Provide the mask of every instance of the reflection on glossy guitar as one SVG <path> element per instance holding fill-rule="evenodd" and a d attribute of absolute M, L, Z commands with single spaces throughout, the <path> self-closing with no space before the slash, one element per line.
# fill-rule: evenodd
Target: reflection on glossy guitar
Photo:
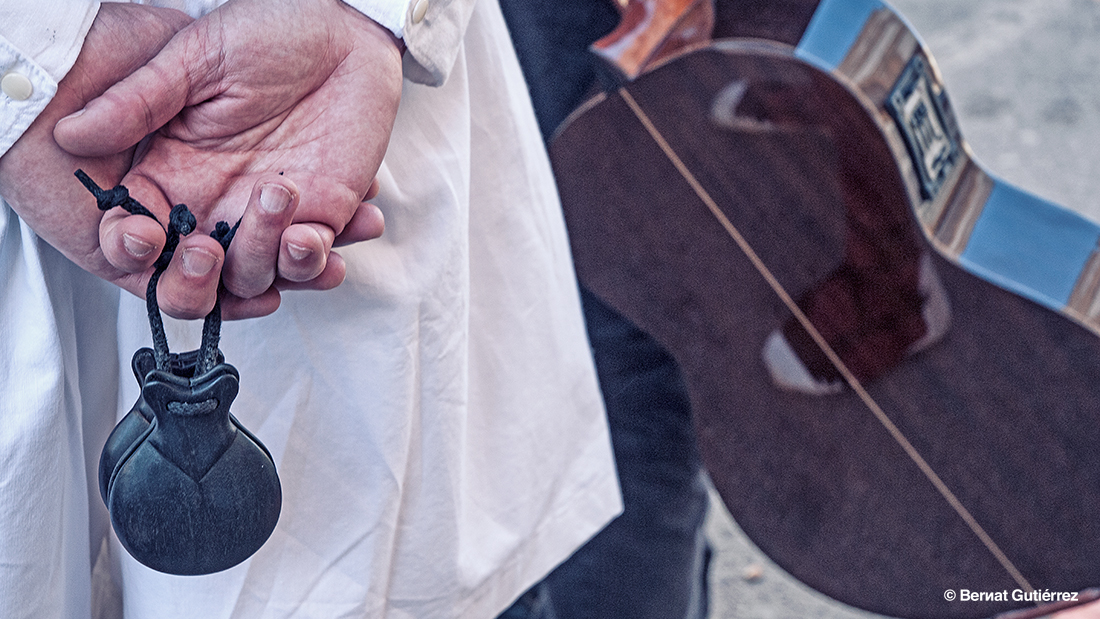
<path fill-rule="evenodd" d="M 1100 570 L 1100 429 L 1100 263 L 1096 251 L 1100 226 L 991 177 L 970 156 L 931 56 L 903 19 L 879 0 L 787 0 L 718 3 L 716 14 L 690 2 L 673 45 L 656 45 L 635 33 L 662 16 L 642 3 L 627 4 L 622 27 L 596 48 L 630 82 L 587 103 L 563 125 L 551 148 L 580 278 L 591 290 L 662 342 L 678 359 L 688 380 L 703 458 L 728 509 L 753 541 L 794 576 L 842 602 L 898 617 L 983 617 L 1030 604 L 1012 591 L 1076 591 L 1096 584 Z M 1008 600 L 947 601 L 943 591 L 1008 591 Z M 713 21 L 714 40 L 690 46 L 688 35 Z"/>

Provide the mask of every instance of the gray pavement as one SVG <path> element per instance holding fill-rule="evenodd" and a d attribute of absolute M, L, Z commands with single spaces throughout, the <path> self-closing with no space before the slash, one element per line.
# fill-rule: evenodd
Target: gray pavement
<path fill-rule="evenodd" d="M 1020 187 L 1100 221 L 1100 0 L 895 0 L 894 5 L 924 38 L 941 70 L 964 135 L 979 162 L 991 173 Z M 711 578 L 711 619 L 870 619 L 877 617 L 826 598 L 785 574 L 748 541 L 718 502 L 714 500 L 707 532 L 716 551 Z"/>

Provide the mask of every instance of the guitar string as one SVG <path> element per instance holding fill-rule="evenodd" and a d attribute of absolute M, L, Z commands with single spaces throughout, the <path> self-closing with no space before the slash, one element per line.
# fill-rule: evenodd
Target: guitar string
<path fill-rule="evenodd" d="M 721 210 L 715 201 L 678 156 L 661 133 L 625 88 L 621 88 L 617 91 L 669 160 L 738 246 L 742 252 L 837 369 L 851 388 L 936 489 L 1022 589 L 1029 592 L 1034 591 L 1032 586 L 944 482 L 847 367 L 812 324 L 793 299 L 739 231 Z"/>

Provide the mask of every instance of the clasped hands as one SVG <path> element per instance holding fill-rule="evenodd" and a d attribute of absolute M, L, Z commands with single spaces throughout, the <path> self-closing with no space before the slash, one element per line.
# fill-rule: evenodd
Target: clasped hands
<path fill-rule="evenodd" d="M 198 218 L 198 232 L 183 238 L 158 285 L 158 302 L 165 313 L 178 318 L 199 318 L 213 308 L 220 280 L 225 286 L 221 313 L 228 319 L 267 315 L 279 306 L 279 289 L 330 289 L 344 280 L 344 263 L 331 248 L 380 236 L 384 226 L 381 212 L 368 202 L 379 188 L 374 179 L 388 143 L 401 93 L 401 44 L 386 29 L 337 0 L 302 3 L 233 0 L 195 21 L 176 11 L 129 4 L 103 3 L 77 60 L 44 112 L 0 161 L 0 193 L 41 237 L 83 268 L 141 297 L 166 238 L 162 226 L 147 217 L 128 214 L 119 207 L 104 214 L 72 174 L 79 167 L 104 188 L 122 184 L 164 223 L 173 204 L 185 203 Z M 227 254 L 207 234 L 218 221 L 238 221 L 241 225 Z"/>

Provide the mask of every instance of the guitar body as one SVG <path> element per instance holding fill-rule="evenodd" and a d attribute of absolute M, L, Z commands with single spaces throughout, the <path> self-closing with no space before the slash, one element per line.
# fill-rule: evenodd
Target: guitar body
<path fill-rule="evenodd" d="M 588 102 L 560 128 L 551 148 L 579 277 L 589 289 L 661 342 L 680 362 L 691 394 L 698 439 L 707 469 L 732 516 L 759 547 L 796 578 L 844 603 L 894 617 L 982 617 L 1035 604 L 1020 599 L 1028 590 L 1077 591 L 1096 584 L 1100 568 L 1100 344 L 1094 315 L 1097 286 L 1095 249 L 1100 227 L 992 178 L 975 163 L 959 133 L 930 55 L 900 17 L 876 0 L 826 0 L 819 5 L 795 2 L 777 12 L 763 3 L 738 3 L 738 11 L 718 6 L 715 41 L 678 54 L 624 87 Z M 837 392 L 815 395 L 778 385 L 763 353 L 776 333 L 782 333 L 808 367 L 842 381 Z M 945 600 L 945 591 L 1003 592 L 1005 600 Z M 792 301 L 824 339 L 824 348 L 799 321 Z M 935 297 L 941 305 L 938 321 L 921 313 Z"/>

